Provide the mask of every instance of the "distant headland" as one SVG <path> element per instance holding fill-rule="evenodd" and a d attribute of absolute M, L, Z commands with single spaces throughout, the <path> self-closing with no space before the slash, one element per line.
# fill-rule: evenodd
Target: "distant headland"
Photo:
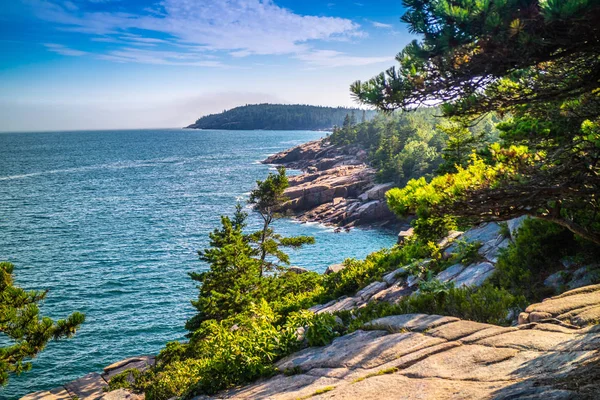
<path fill-rule="evenodd" d="M 265 104 L 255 104 L 237 107 L 218 114 L 213 114 L 202 117 L 186 128 L 195 129 L 245 130 L 331 130 L 336 126 L 342 126 L 346 116 L 354 114 L 356 121 L 370 120 L 376 115 L 376 111 L 357 109 L 359 108 L 328 107 L 307 105 Z"/>

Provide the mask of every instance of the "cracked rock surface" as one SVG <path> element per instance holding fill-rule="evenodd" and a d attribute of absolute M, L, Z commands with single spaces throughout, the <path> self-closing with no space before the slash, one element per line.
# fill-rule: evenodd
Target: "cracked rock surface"
<path fill-rule="evenodd" d="M 348 146 L 343 147 L 331 145 L 327 141 L 315 140 L 271 156 L 262 163 L 282 165 L 288 168 L 302 170 L 303 174 L 289 177 L 290 186 L 284 193 L 290 199 L 283 208 L 294 213 L 297 219 L 304 222 L 317 222 L 330 225 L 348 227 L 368 224 L 393 225 L 398 223 L 394 214 L 389 210 L 385 197 L 385 192 L 396 185 L 392 183 L 377 184 L 375 181 L 376 171 L 368 166 L 366 152 L 356 147 Z"/>
<path fill-rule="evenodd" d="M 202 396 L 196 399 L 262 399 L 293 400 L 301 398 L 322 399 L 533 399 L 551 399 L 593 398 L 600 386 L 599 381 L 594 388 L 586 387 L 590 397 L 573 387 L 558 384 L 582 368 L 589 368 L 590 362 L 598 363 L 600 344 L 600 326 L 591 325 L 583 328 L 567 327 L 547 322 L 525 324 L 517 327 L 503 327 L 435 315 L 410 314 L 380 318 L 369 323 L 360 330 L 336 339 L 328 346 L 304 349 L 282 360 L 277 364 L 280 371 L 294 371 L 299 373 L 289 376 L 283 374 L 211 397 Z"/>

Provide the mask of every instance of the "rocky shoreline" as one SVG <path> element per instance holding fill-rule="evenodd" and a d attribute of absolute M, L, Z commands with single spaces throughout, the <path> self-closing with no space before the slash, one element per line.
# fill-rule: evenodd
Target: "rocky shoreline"
<path fill-rule="evenodd" d="M 285 210 L 301 222 L 315 222 L 347 229 L 357 226 L 383 226 L 396 228 L 408 226 L 408 222 L 399 220 L 388 208 L 385 198 L 385 192 L 396 185 L 392 183 L 376 183 L 376 171 L 367 164 L 367 155 L 365 151 L 355 146 L 334 146 L 326 138 L 306 143 L 268 157 L 263 163 L 284 166 L 290 169 L 301 170 L 302 174 L 289 177 L 290 186 L 284 193 L 290 199 L 284 206 Z"/>
<path fill-rule="evenodd" d="M 591 398 L 580 394 L 595 394 L 599 386 L 586 378 L 586 388 L 574 388 L 567 382 L 583 380 L 591 364 L 600 361 L 600 286 L 574 275 L 564 284 L 570 291 L 531 305 L 521 314 L 509 313 L 513 326 L 505 327 L 463 320 L 446 316 L 418 314 L 396 315 L 371 321 L 360 330 L 338 338 L 325 347 L 310 347 L 288 356 L 276 364 L 281 374 L 211 396 L 199 396 L 194 400 L 240 399 L 266 399 L 291 400 L 300 398 L 379 399 L 384 392 L 397 399 L 444 398 L 478 399 L 483 398 L 538 398 L 542 396 L 552 399 Z M 463 232 L 454 231 L 438 244 L 443 250 L 444 258 L 457 251 L 457 242 L 479 243 L 478 260 L 466 265 L 458 263 L 439 273 L 436 277 L 440 282 L 451 282 L 457 287 L 479 287 L 493 274 L 500 251 L 508 246 L 527 216 L 506 221 L 507 233 L 497 222 L 485 223 Z M 92 373 L 56 389 L 29 394 L 20 400 L 143 400 L 144 396 L 122 389 L 105 393 L 110 378 L 129 369 L 145 370 L 156 363 L 154 356 L 141 356 L 120 361 L 105 368 L 102 374 Z M 423 277 L 407 266 L 402 266 L 350 296 L 344 296 L 325 304 L 312 306 L 309 310 L 317 314 L 331 313 L 365 307 L 370 302 L 395 303 L 419 290 L 418 283 Z M 585 270 L 588 278 L 600 269 L 599 265 L 577 266 L 569 264 L 553 275 L 569 276 L 569 270 Z M 345 265 L 331 265 L 325 274 L 341 271 Z M 413 388 L 420 388 L 421 394 L 411 393 Z M 548 280 L 547 285 L 553 287 L 554 280 Z"/>

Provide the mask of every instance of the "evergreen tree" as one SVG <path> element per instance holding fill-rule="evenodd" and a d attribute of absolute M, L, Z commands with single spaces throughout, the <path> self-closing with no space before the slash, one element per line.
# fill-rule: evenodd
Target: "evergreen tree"
<path fill-rule="evenodd" d="M 443 162 L 438 171 L 442 173 L 449 172 L 456 172 L 456 167 L 466 167 L 471 159 L 471 154 L 480 148 L 483 141 L 483 133 L 473 133 L 464 123 L 448 122 L 438 125 L 438 129 L 443 132 L 448 136 L 442 156 Z"/>
<path fill-rule="evenodd" d="M 404 0 L 408 10 L 402 19 L 423 39 L 409 44 L 397 57 L 401 67 L 391 69 L 367 82 L 356 82 L 350 89 L 361 102 L 386 110 L 410 109 L 420 105 L 440 104 L 444 115 L 472 123 L 490 111 L 512 116 L 500 125 L 502 146 L 489 149 L 488 170 L 481 173 L 481 166 L 474 162 L 470 164 L 480 179 L 473 179 L 470 186 L 451 201 L 436 202 L 439 213 L 450 213 L 475 220 L 502 220 L 525 214 L 552 221 L 591 241 L 600 244 L 600 204 L 597 199 L 600 188 L 600 27 L 600 2 L 575 0 L 554 1 L 536 0 L 511 1 L 447 0 Z M 444 182 L 451 182 L 455 178 L 450 176 Z"/>
<path fill-rule="evenodd" d="M 271 226 L 274 220 L 281 217 L 280 208 L 287 199 L 284 194 L 285 189 L 289 186 L 289 184 L 284 167 L 279 167 L 276 174 L 270 173 L 264 181 L 257 181 L 257 188 L 252 191 L 250 195 L 249 202 L 253 208 L 261 217 L 263 221 L 263 229 L 251 235 L 250 238 L 252 242 L 256 243 L 260 268 L 260 277 L 267 271 L 271 271 L 282 266 L 281 264 L 289 265 L 289 256 L 279 248 L 284 247 L 298 248 L 305 244 L 310 244 L 314 243 L 314 237 L 303 236 L 291 237 L 284 237 L 275 233 Z"/>
<path fill-rule="evenodd" d="M 205 321 L 212 320 L 222 321 L 247 310 L 260 299 L 269 297 L 269 280 L 264 276 L 265 272 L 280 272 L 289 264 L 289 257 L 281 248 L 298 248 L 306 244 L 314 243 L 314 237 L 303 236 L 291 237 L 284 237 L 275 232 L 271 225 L 273 221 L 281 216 L 278 210 L 286 199 L 284 192 L 288 185 L 285 168 L 279 168 L 277 174 L 270 173 L 264 181 L 257 181 L 257 188 L 251 192 L 249 202 L 263 220 L 263 229 L 249 234 L 243 233 L 246 227 L 247 213 L 243 212 L 242 207 L 239 203 L 232 218 L 225 216 L 221 216 L 221 227 L 209 234 L 210 247 L 199 252 L 199 258 L 210 266 L 207 271 L 190 273 L 190 277 L 198 283 L 199 294 L 197 299 L 191 302 L 197 312 L 186 324 L 186 329 L 193 334 Z"/>
<path fill-rule="evenodd" d="M 21 288 L 14 286 L 12 275 L 15 267 L 9 262 L 0 262 L 0 385 L 7 385 L 10 374 L 19 374 L 30 369 L 32 364 L 26 360 L 33 358 L 44 349 L 49 341 L 73 336 L 85 318 L 83 314 L 76 312 L 70 315 L 67 319 L 54 322 L 48 317 L 41 316 L 38 305 L 47 295 L 47 291 L 26 291 Z"/>
<path fill-rule="evenodd" d="M 198 329 L 203 321 L 212 319 L 221 320 L 245 310 L 255 299 L 255 293 L 258 289 L 260 264 L 253 256 L 256 252 L 250 245 L 247 238 L 243 232 L 247 215 L 238 203 L 233 219 L 226 216 L 221 216 L 221 227 L 209 234 L 210 242 L 210 248 L 199 252 L 200 259 L 210 265 L 210 270 L 199 273 L 190 273 L 190 277 L 199 284 L 199 294 L 198 299 L 191 302 L 198 312 L 198 313 L 186 323 L 186 329 L 192 332 Z"/>

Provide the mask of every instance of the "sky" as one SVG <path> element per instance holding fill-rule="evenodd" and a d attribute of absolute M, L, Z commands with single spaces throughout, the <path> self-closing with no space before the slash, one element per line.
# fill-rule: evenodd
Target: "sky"
<path fill-rule="evenodd" d="M 358 1 L 269 0 L 0 0 L 0 131 L 17 131 L 181 127 L 191 123 L 201 116 L 246 104 L 263 103 L 295 103 L 334 106 L 356 106 L 348 91 L 351 82 L 370 78 L 395 64 L 394 56 L 413 39 L 400 19 L 403 13 L 401 1 L 362 0 Z"/>

